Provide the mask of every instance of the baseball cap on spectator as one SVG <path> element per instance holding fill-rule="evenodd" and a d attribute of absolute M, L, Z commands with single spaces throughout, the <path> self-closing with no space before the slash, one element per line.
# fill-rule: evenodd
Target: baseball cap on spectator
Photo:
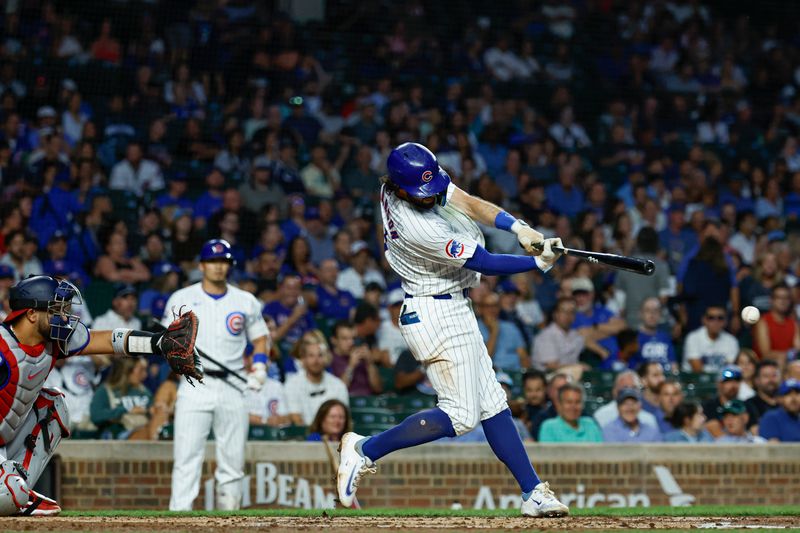
<path fill-rule="evenodd" d="M 152 269 L 152 275 L 155 277 L 163 276 L 173 272 L 180 273 L 180 269 L 177 265 L 164 261 L 165 262 L 160 262 L 154 265 Z"/>
<path fill-rule="evenodd" d="M 502 385 L 506 385 L 510 388 L 513 388 L 513 381 L 509 374 L 503 371 L 496 371 L 496 377 L 497 381 Z"/>
<path fill-rule="evenodd" d="M 130 295 L 137 295 L 137 290 L 133 285 L 129 284 L 115 284 L 115 290 L 114 299 L 118 298 L 123 297 Z"/>
<path fill-rule="evenodd" d="M 667 211 L 668 213 L 681 212 L 681 213 L 685 212 L 685 206 L 682 204 L 675 203 L 671 203 L 668 208 Z"/>
<path fill-rule="evenodd" d="M 361 241 L 356 241 L 351 244 L 350 253 L 352 257 L 363 251 L 369 252 L 368 244 L 364 241 L 360 240 Z"/>
<path fill-rule="evenodd" d="M 587 292 L 594 293 L 594 286 L 590 279 L 585 277 L 578 277 L 571 280 L 571 285 L 572 293 L 583 292 Z"/>
<path fill-rule="evenodd" d="M 387 305 L 390 306 L 398 305 L 402 304 L 405 298 L 405 293 L 402 288 L 396 288 L 388 293 L 387 298 Z"/>
<path fill-rule="evenodd" d="M 182 182 L 188 182 L 188 173 L 184 170 L 175 170 L 169 174 L 169 181 Z"/>
<path fill-rule="evenodd" d="M 0 279 L 15 279 L 15 269 L 8 265 L 4 264 L 0 264 Z"/>
<path fill-rule="evenodd" d="M 800 380 L 794 379 L 788 379 L 783 382 L 779 388 L 778 392 L 778 396 L 784 396 L 788 394 L 793 391 L 800 393 Z"/>
<path fill-rule="evenodd" d="M 515 294 L 519 295 L 520 291 L 518 287 L 510 280 L 506 279 L 497 286 L 497 292 L 500 294 Z"/>
<path fill-rule="evenodd" d="M 55 230 L 51 235 L 48 241 L 49 242 L 54 242 L 58 240 L 62 240 L 66 241 L 67 240 L 67 236 L 65 232 L 61 230 Z"/>
<path fill-rule="evenodd" d="M 55 109 L 51 106 L 46 105 L 38 108 L 37 113 L 37 118 L 56 118 L 57 115 Z"/>
<path fill-rule="evenodd" d="M 641 394 L 638 389 L 627 387 L 621 389 L 617 394 L 615 400 L 618 404 L 623 402 L 624 400 L 632 398 L 638 400 L 636 401 L 641 401 Z"/>
<path fill-rule="evenodd" d="M 782 242 L 786 240 L 786 235 L 783 231 L 779 230 L 775 230 L 768 233 L 767 236 L 768 243 L 777 242 Z"/>
<path fill-rule="evenodd" d="M 304 219 L 308 221 L 311 220 L 320 220 L 320 211 L 318 207 L 310 206 L 305 209 Z"/>
<path fill-rule="evenodd" d="M 377 291 L 381 293 L 385 292 L 384 291 L 384 288 L 378 283 L 373 281 L 366 284 L 365 288 L 365 292 L 373 291 Z"/>
<path fill-rule="evenodd" d="M 65 78 L 61 83 L 61 88 L 70 91 L 77 91 L 78 87 L 75 81 L 69 78 Z"/>
<path fill-rule="evenodd" d="M 742 371 L 740 367 L 735 365 L 727 365 L 722 368 L 718 377 L 718 382 L 722 382 L 734 380 L 737 381 L 741 381 L 743 377 Z"/>
<path fill-rule="evenodd" d="M 737 415 L 744 414 L 746 411 L 746 407 L 743 401 L 736 399 L 734 399 L 727 402 L 722 406 L 718 407 L 718 411 L 720 415 L 730 414 Z"/>
<path fill-rule="evenodd" d="M 290 107 L 302 107 L 304 103 L 304 100 L 302 96 L 294 96 L 290 98 L 289 97 L 288 104 Z"/>

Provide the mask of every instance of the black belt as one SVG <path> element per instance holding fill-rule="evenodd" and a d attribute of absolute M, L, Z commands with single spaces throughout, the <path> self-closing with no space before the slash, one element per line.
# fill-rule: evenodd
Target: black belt
<path fill-rule="evenodd" d="M 224 370 L 204 370 L 203 374 L 206 376 L 223 379 L 227 377 L 229 374 L 229 372 Z"/>
<path fill-rule="evenodd" d="M 439 300 L 448 300 L 454 298 L 454 294 L 448 293 L 446 294 L 432 295 L 431 298 Z M 469 293 L 469 289 L 465 287 L 460 293 L 464 298 L 467 298 Z M 405 293 L 405 298 L 414 298 L 414 296 L 407 293 Z"/>

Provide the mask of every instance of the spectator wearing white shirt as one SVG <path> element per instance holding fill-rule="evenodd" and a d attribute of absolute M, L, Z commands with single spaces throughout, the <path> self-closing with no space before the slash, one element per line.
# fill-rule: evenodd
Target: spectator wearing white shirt
<path fill-rule="evenodd" d="M 112 330 L 118 328 L 126 328 L 139 330 L 143 327 L 140 319 L 134 316 L 138 304 L 137 291 L 131 284 L 121 284 L 116 287 L 116 291 L 112 303 L 112 307 L 105 313 L 95 318 L 93 325 L 93 329 L 104 330 Z"/>
<path fill-rule="evenodd" d="M 571 106 L 565 106 L 560 113 L 559 121 L 550 126 L 549 131 L 550 134 L 562 148 L 567 149 L 584 148 L 592 145 L 592 141 L 588 136 L 583 126 L 575 122 L 573 110 Z"/>
<path fill-rule="evenodd" d="M 142 146 L 134 140 L 126 146 L 126 158 L 113 166 L 109 182 L 109 187 L 114 190 L 126 190 L 141 196 L 146 191 L 155 191 L 163 189 L 165 185 L 161 170 L 157 163 L 143 158 Z"/>
<path fill-rule="evenodd" d="M 684 344 L 683 366 L 682 370 L 688 372 L 717 372 L 725 366 L 734 362 L 739 351 L 739 344 L 737 339 L 732 335 L 724 330 L 727 318 L 725 308 L 712 306 L 707 308 L 702 319 L 703 325 L 688 334 Z"/>
<path fill-rule="evenodd" d="M 42 266 L 39 260 L 35 255 L 31 255 L 26 248 L 28 238 L 25 234 L 23 230 L 13 230 L 5 237 L 6 253 L 0 257 L 0 264 L 6 265 L 12 269 L 14 276 L 14 282 L 19 281 L 31 275 L 39 275 L 43 274 Z"/>
<path fill-rule="evenodd" d="M 502 82 L 506 82 L 516 79 L 524 79 L 530 77 L 532 73 L 530 66 L 523 61 L 514 51 L 510 49 L 508 37 L 501 35 L 494 46 L 487 49 L 483 56 L 484 62 L 492 74 L 494 78 Z"/>
<path fill-rule="evenodd" d="M 387 305 L 389 313 L 389 318 L 382 321 L 381 325 L 376 334 L 379 349 L 388 351 L 391 364 L 393 367 L 404 350 L 408 350 L 408 346 L 402 336 L 399 326 L 399 319 L 400 313 L 404 299 L 404 291 L 400 288 L 396 288 L 389 293 L 387 299 Z"/>
<path fill-rule="evenodd" d="M 287 425 L 290 421 L 286 396 L 283 383 L 275 379 L 268 378 L 258 391 L 247 387 L 244 394 L 249 416 L 250 425 L 265 425 L 276 427 Z"/>
<path fill-rule="evenodd" d="M 755 232 L 757 225 L 757 220 L 755 214 L 750 210 L 739 213 L 737 222 L 738 232 L 733 235 L 729 241 L 730 248 L 737 250 L 743 262 L 749 265 L 753 265 L 755 248 L 757 239 Z"/>
<path fill-rule="evenodd" d="M 327 346 L 315 341 L 302 341 L 299 350 L 302 368 L 286 379 L 285 388 L 288 414 L 293 424 L 307 426 L 311 424 L 320 406 L 329 399 L 337 399 L 349 407 L 349 396 L 347 386 L 338 378 L 324 369 L 331 362 Z"/>
<path fill-rule="evenodd" d="M 363 299 L 366 285 L 373 281 L 385 289 L 386 284 L 382 274 L 370 265 L 371 255 L 367 243 L 363 241 L 357 241 L 351 244 L 350 253 L 350 266 L 342 271 L 337 278 L 336 286 L 340 290 L 346 291 L 350 293 L 357 299 Z"/>
<path fill-rule="evenodd" d="M 616 375 L 612 391 L 612 396 L 613 400 L 605 404 L 594 412 L 593 417 L 597 423 L 601 428 L 609 424 L 619 416 L 619 410 L 616 399 L 623 389 L 634 389 L 640 392 L 642 387 L 641 380 L 637 374 L 631 370 L 626 370 Z M 640 409 L 637 416 L 640 423 L 658 427 L 658 423 L 654 415 L 643 409 Z"/>
<path fill-rule="evenodd" d="M 539 370 L 548 371 L 555 370 L 565 367 L 578 364 L 579 356 L 585 345 L 585 338 L 576 330 L 572 329 L 576 313 L 576 305 L 573 298 L 560 298 L 555 306 L 551 323 L 538 334 L 534 341 L 532 353 L 532 366 Z"/>

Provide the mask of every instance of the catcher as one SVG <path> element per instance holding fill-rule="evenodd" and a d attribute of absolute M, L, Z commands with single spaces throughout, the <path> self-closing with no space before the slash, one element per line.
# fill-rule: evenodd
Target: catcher
<path fill-rule="evenodd" d="M 56 360 L 80 354 L 114 354 L 132 356 L 163 355 L 175 372 L 191 379 L 202 380 L 203 374 L 193 347 L 199 322 L 192 311 L 187 311 L 176 318 L 165 331 L 156 334 L 121 328 L 110 331 L 90 331 L 80 320 L 75 308 L 82 303 L 80 292 L 72 283 L 47 276 L 32 276 L 17 283 L 8 291 L 11 311 L 0 326 L 0 516 L 23 515 L 53 516 L 61 511 L 57 502 L 32 490 L 62 438 L 69 437 L 69 420 L 63 393 L 56 388 L 43 388 L 44 383 Z"/>

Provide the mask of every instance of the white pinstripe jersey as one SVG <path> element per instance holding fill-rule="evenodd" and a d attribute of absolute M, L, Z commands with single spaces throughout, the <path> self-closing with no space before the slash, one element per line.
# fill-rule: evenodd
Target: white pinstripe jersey
<path fill-rule="evenodd" d="M 167 302 L 162 324 L 167 327 L 173 320 L 173 309 L 177 312 L 182 305 L 195 312 L 199 322 L 196 344 L 199 349 L 233 370 L 241 370 L 244 365 L 243 356 L 247 341 L 256 339 L 269 334 L 266 324 L 261 313 L 262 306 L 252 294 L 228 284 L 226 294 L 218 299 L 214 299 L 202 289 L 200 282 L 174 292 Z M 203 365 L 206 370 L 218 370 L 217 366 L 203 359 Z"/>
<path fill-rule="evenodd" d="M 422 209 L 398 198 L 384 184 L 381 188 L 381 210 L 383 222 L 386 257 L 389 264 L 402 279 L 402 286 L 406 293 L 415 296 L 429 296 L 459 292 L 463 289 L 478 286 L 481 274 L 461 267 L 473 255 L 478 245 L 485 246 L 484 236 L 475 222 L 448 202 L 444 208 L 438 205 L 431 209 Z M 451 198 L 456 186 L 451 183 L 447 190 L 447 199 Z"/>

